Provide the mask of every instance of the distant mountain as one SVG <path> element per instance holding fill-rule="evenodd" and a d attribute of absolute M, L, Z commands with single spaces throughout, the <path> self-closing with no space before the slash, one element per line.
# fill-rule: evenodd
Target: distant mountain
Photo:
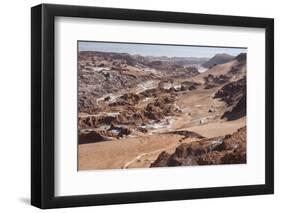
<path fill-rule="evenodd" d="M 200 74 L 193 77 L 193 81 L 194 80 L 203 84 L 208 85 L 214 85 L 221 84 L 226 81 L 234 81 L 238 80 L 242 78 L 246 75 L 246 60 L 247 56 L 246 53 L 241 53 L 231 60 L 225 63 L 221 64 L 214 65 L 209 68 L 204 72 L 200 73 Z"/>
<path fill-rule="evenodd" d="M 145 56 L 146 59 L 151 62 L 154 61 L 161 61 L 165 63 L 175 64 L 183 66 L 187 66 L 191 64 L 196 64 L 200 65 L 200 64 L 204 63 L 209 60 L 209 58 L 203 57 L 176 57 L 158 56 Z"/>
<path fill-rule="evenodd" d="M 209 68 L 215 65 L 219 64 L 223 64 L 228 62 L 234 59 L 235 57 L 236 56 L 232 56 L 227 54 L 217 54 L 210 59 L 201 65 L 202 66 L 206 68 Z"/>
<path fill-rule="evenodd" d="M 79 54 L 82 57 L 88 57 L 92 55 L 94 55 L 100 57 L 108 58 L 114 60 L 125 60 L 129 66 L 130 65 L 134 66 L 137 64 L 141 64 L 147 66 L 148 66 L 152 63 L 156 63 L 157 64 L 160 60 L 162 64 L 169 65 L 187 66 L 192 65 L 199 65 L 208 61 L 209 59 L 210 58 L 202 57 L 177 57 L 157 56 L 150 56 L 132 55 L 128 53 L 107 52 L 91 51 L 80 51 Z"/>

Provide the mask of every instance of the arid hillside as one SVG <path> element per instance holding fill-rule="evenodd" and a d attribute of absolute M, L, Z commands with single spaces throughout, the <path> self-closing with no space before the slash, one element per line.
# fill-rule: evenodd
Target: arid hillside
<path fill-rule="evenodd" d="M 225 63 L 214 65 L 203 72 L 199 72 L 199 68 L 207 59 L 172 57 L 146 57 L 121 53 L 89 52 L 79 52 L 78 77 L 78 135 L 79 141 L 78 158 L 79 170 L 157 167 L 175 165 L 191 165 L 241 163 L 245 163 L 246 154 L 246 54 L 241 54 Z M 231 149 L 226 147 L 225 143 L 233 145 Z"/>

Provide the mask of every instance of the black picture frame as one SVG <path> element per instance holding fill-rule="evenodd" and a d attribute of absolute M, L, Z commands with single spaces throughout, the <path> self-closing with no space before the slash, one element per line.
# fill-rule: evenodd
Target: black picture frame
<path fill-rule="evenodd" d="M 50 208 L 70 207 L 113 204 L 165 201 L 175 200 L 237 196 L 268 194 L 274 193 L 274 20 L 269 18 L 245 17 L 171 12 L 107 8 L 97 7 L 74 6 L 46 4 L 42 4 L 31 8 L 31 115 L 31 204 L 43 209 Z M 256 28 L 264 28 L 266 33 L 265 64 L 266 101 L 265 156 L 265 184 L 259 185 L 233 186 L 206 188 L 153 191 L 122 193 L 63 196 L 57 197 L 54 195 L 55 183 L 54 147 L 55 115 L 54 101 L 55 89 L 54 81 L 55 75 L 54 62 L 55 58 L 54 33 L 54 21 L 57 16 L 70 17 L 93 18 L 120 20 L 124 20 L 154 22 L 192 24 L 245 27 Z"/>

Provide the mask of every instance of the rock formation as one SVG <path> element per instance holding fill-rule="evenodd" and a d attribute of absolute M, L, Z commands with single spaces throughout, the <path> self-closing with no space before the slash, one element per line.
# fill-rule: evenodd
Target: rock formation
<path fill-rule="evenodd" d="M 151 165 L 151 167 L 181 166 L 204 165 L 232 164 L 237 164 L 246 163 L 246 127 L 243 127 L 231 135 L 228 135 L 224 137 L 220 137 L 200 140 L 189 143 L 183 143 L 177 147 L 174 153 L 170 154 L 164 151 L 158 157 Z"/>

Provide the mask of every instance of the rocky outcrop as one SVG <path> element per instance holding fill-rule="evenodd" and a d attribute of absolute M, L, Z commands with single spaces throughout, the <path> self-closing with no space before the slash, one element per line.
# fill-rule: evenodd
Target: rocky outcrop
<path fill-rule="evenodd" d="M 120 99 L 122 99 L 126 101 L 128 103 L 132 105 L 134 105 L 138 104 L 142 97 L 140 95 L 133 93 L 127 93 L 125 94 L 121 96 L 120 95 Z"/>
<path fill-rule="evenodd" d="M 131 130 L 125 127 L 111 124 L 111 126 L 106 130 L 89 129 L 87 130 L 79 131 L 79 144 L 92 143 L 107 141 L 108 141 L 114 138 L 118 139 L 131 134 L 132 132 Z"/>
<path fill-rule="evenodd" d="M 129 125 L 133 125 L 138 126 L 142 124 L 147 122 L 147 118 L 145 116 L 142 112 L 126 110 L 125 110 L 121 112 L 120 112 L 116 120 L 118 124 Z"/>
<path fill-rule="evenodd" d="M 199 159 L 198 163 L 201 165 L 220 164 L 235 164 L 246 163 L 246 142 L 247 138 L 246 133 L 246 127 L 242 127 L 244 128 L 237 129 L 239 130 L 231 135 L 229 135 L 225 136 L 223 142 L 215 148 L 213 153 L 209 153 L 205 156 Z M 216 163 L 212 162 L 214 161 L 218 162 Z"/>
<path fill-rule="evenodd" d="M 87 131 L 79 132 L 79 144 L 92 143 L 104 141 L 109 139 L 105 137 L 100 134 L 100 132 L 92 130 L 91 131 Z"/>
<path fill-rule="evenodd" d="M 181 83 L 181 84 L 180 90 L 182 91 L 184 91 L 191 90 L 189 91 L 197 89 L 200 84 L 196 82 L 189 81 L 185 81 Z"/>
<path fill-rule="evenodd" d="M 125 127 L 112 125 L 111 126 L 108 130 L 108 132 L 109 132 L 113 131 L 115 134 L 114 136 L 118 138 L 123 138 L 121 137 L 126 136 L 130 134 L 131 134 L 131 130 Z"/>
<path fill-rule="evenodd" d="M 145 97 L 157 97 L 160 93 L 161 92 L 159 88 L 151 88 L 153 89 L 148 89 L 140 93 L 140 95 L 143 95 Z"/>
<path fill-rule="evenodd" d="M 209 74 L 209 75 L 204 77 L 204 81 L 205 89 L 210 89 L 217 86 L 222 85 L 228 82 L 229 82 L 230 77 L 226 75 L 222 75 L 216 76 Z"/>
<path fill-rule="evenodd" d="M 232 164 L 239 164 L 246 163 L 246 127 L 243 127 L 231 135 L 228 135 L 224 137 L 220 137 L 208 139 L 204 139 L 188 143 L 183 143 L 177 147 L 174 153 L 170 154 L 166 152 L 162 152 L 158 157 L 151 165 L 151 167 L 181 166 L 204 165 Z"/>
<path fill-rule="evenodd" d="M 163 94 L 158 97 L 148 97 L 152 99 L 145 105 L 141 108 L 136 106 L 146 95 L 151 96 L 150 91 L 159 91 L 159 88 L 154 90 L 144 91 L 143 94 L 130 93 L 126 93 L 118 97 L 115 97 L 114 102 L 110 102 L 111 98 L 107 98 L 111 96 L 106 96 L 107 100 L 108 101 L 103 100 L 105 105 L 98 115 L 81 115 L 78 122 L 79 130 L 80 132 L 84 132 L 85 128 L 88 131 L 93 130 L 93 133 L 87 135 L 87 141 L 91 141 L 92 136 L 93 142 L 106 140 L 104 138 L 120 138 L 124 136 L 130 135 L 134 132 L 139 131 L 137 132 L 145 133 L 148 131 L 146 125 L 153 123 L 161 122 L 165 117 L 181 113 L 180 109 L 175 105 L 175 96 L 165 92 L 167 91 L 162 91 Z M 101 134 L 99 138 L 97 134 Z"/>
<path fill-rule="evenodd" d="M 144 116 L 151 120 L 154 120 L 159 121 L 164 118 L 164 114 L 162 113 L 162 109 L 156 106 L 152 103 L 149 103 L 145 108 L 144 112 Z"/>
<path fill-rule="evenodd" d="M 154 106 L 161 107 L 159 108 L 163 108 L 167 105 L 172 104 L 175 102 L 175 98 L 171 96 L 162 96 L 158 98 L 157 98 L 154 103 Z"/>
<path fill-rule="evenodd" d="M 226 103 L 229 108 L 230 106 L 230 110 L 225 112 L 222 117 L 222 118 L 226 118 L 228 120 L 233 120 L 246 116 L 246 77 L 243 78 L 238 80 L 234 82 L 229 83 L 224 86 L 216 93 L 215 92 L 214 98 L 217 98 Z"/>
<path fill-rule="evenodd" d="M 236 102 L 237 100 L 237 98 L 242 97 L 244 92 L 246 91 L 246 77 L 243 78 L 237 81 L 229 83 L 222 87 L 219 91 L 215 93 L 214 98 L 217 98 L 224 102 L 229 106 Z"/>
<path fill-rule="evenodd" d="M 235 120 L 243 117 L 246 116 L 246 92 L 244 92 L 243 95 L 238 102 L 232 109 L 233 110 L 228 111 L 223 114 L 222 118 L 226 118 L 228 120 Z"/>
<path fill-rule="evenodd" d="M 144 110 L 144 116 L 151 120 L 154 120 L 159 121 L 165 117 L 165 116 L 169 116 L 174 115 L 177 113 L 180 113 L 180 110 L 174 105 L 175 99 L 173 96 L 169 95 L 167 96 L 161 96 L 154 101 L 155 102 L 148 103 Z"/>
<path fill-rule="evenodd" d="M 204 139 L 202 140 L 189 143 L 184 143 L 178 146 L 173 154 L 171 154 L 169 158 L 165 158 L 165 160 L 158 157 L 156 161 L 151 164 L 151 167 L 158 167 L 159 165 L 168 166 L 185 166 L 198 165 L 198 159 L 203 156 L 207 154 L 211 151 L 217 146 L 221 143 L 222 143 L 220 138 L 213 138 L 212 140 L 208 139 Z"/>
<path fill-rule="evenodd" d="M 104 115 L 100 115 L 102 116 L 83 116 L 78 118 L 78 123 L 79 129 L 83 129 L 96 128 L 102 125 L 110 125 L 116 121 L 116 117 L 112 116 Z"/>
<path fill-rule="evenodd" d="M 85 116 L 83 117 L 79 117 L 78 120 L 78 127 L 81 129 L 93 128 L 97 127 L 96 122 L 97 120 L 95 116 Z"/>

